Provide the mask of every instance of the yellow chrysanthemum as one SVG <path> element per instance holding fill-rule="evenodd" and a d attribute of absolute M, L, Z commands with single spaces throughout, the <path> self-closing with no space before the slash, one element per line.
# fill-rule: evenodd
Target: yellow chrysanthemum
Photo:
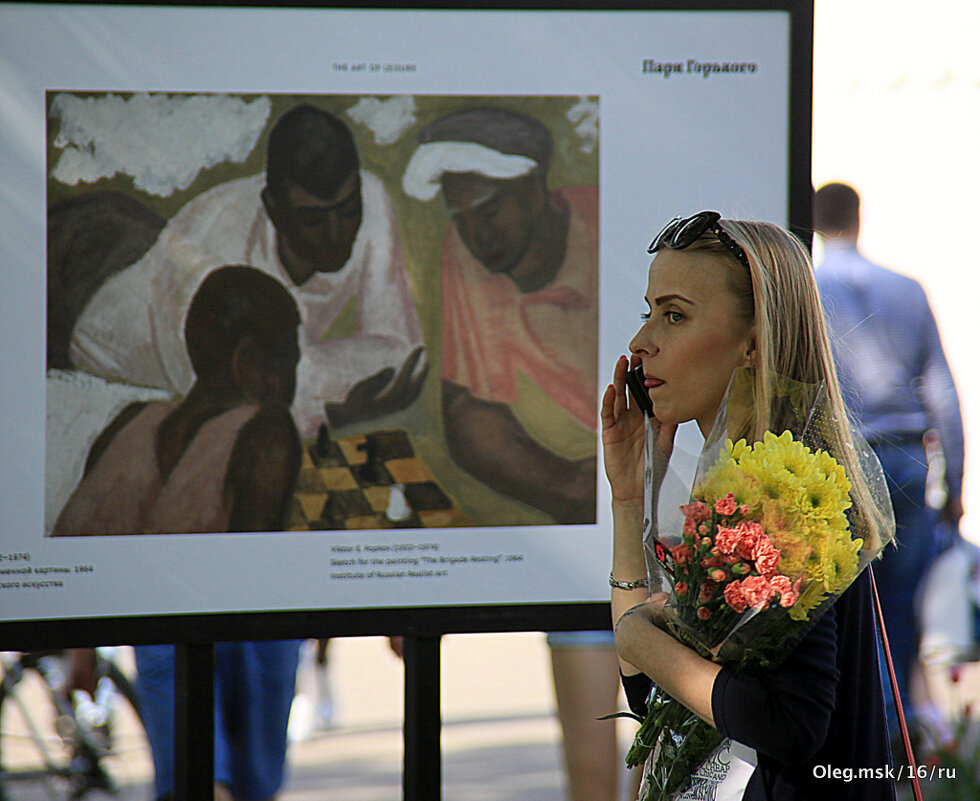
<path fill-rule="evenodd" d="M 734 484 L 744 482 L 745 476 L 736 463 L 723 454 L 707 474 L 702 485 L 695 490 L 695 494 L 707 503 L 712 504 L 727 493 Z"/>
<path fill-rule="evenodd" d="M 728 453 L 734 461 L 739 462 L 746 454 L 751 452 L 751 446 L 749 446 L 744 438 L 734 443 L 729 439 L 726 444 Z"/>
<path fill-rule="evenodd" d="M 797 475 L 784 467 L 780 467 L 772 472 L 769 484 L 775 488 L 776 492 L 772 497 L 781 499 L 784 504 L 805 511 L 806 486 Z"/>
<path fill-rule="evenodd" d="M 810 582 L 807 587 L 803 590 L 796 604 L 791 607 L 789 613 L 791 619 L 798 621 L 807 621 L 809 612 L 820 604 L 826 596 L 821 582 Z"/>
<path fill-rule="evenodd" d="M 835 593 L 840 592 L 852 582 L 857 572 L 858 560 L 858 553 L 863 543 L 859 538 L 853 541 L 836 538 L 829 541 L 822 557 L 823 585 L 828 592 Z"/>
<path fill-rule="evenodd" d="M 837 484 L 831 477 L 825 475 L 818 477 L 813 477 L 800 487 L 800 506 L 802 514 L 808 517 L 812 517 L 829 521 L 843 516 L 843 512 L 850 506 L 850 500 L 848 496 L 841 493 Z"/>
<path fill-rule="evenodd" d="M 819 466 L 815 461 L 809 449 L 802 447 L 792 449 L 788 449 L 782 454 L 783 460 L 783 468 L 797 478 L 801 484 L 812 479 Z"/>
<path fill-rule="evenodd" d="M 851 485 L 844 469 L 831 455 L 824 451 L 818 451 L 817 455 L 821 472 L 828 476 L 829 479 L 833 481 L 842 495 L 848 496 L 851 488 Z"/>
<path fill-rule="evenodd" d="M 779 571 L 784 575 L 794 578 L 807 573 L 807 568 L 813 547 L 804 541 L 784 531 L 776 530 L 767 530 L 767 534 L 774 545 L 780 553 L 780 560 Z"/>
<path fill-rule="evenodd" d="M 739 505 L 747 505 L 750 510 L 750 515 L 754 514 L 760 505 L 763 496 L 759 481 L 742 469 L 736 461 L 732 459 L 730 453 L 724 453 L 708 473 L 702 485 L 695 489 L 695 496 L 712 505 L 729 492 L 733 493 Z"/>

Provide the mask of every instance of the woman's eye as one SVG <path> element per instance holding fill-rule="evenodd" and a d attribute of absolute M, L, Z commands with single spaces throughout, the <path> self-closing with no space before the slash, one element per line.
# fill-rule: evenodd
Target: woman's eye
<path fill-rule="evenodd" d="M 684 319 L 684 315 L 679 312 L 671 310 L 664 313 L 664 316 L 667 322 L 671 324 L 676 324 L 680 322 Z"/>

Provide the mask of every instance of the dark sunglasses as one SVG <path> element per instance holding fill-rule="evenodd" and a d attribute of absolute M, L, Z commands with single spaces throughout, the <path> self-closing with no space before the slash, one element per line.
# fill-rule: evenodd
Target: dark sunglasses
<path fill-rule="evenodd" d="M 713 232 L 722 244 L 749 269 L 748 258 L 744 250 L 719 224 L 722 215 L 714 211 L 702 211 L 687 218 L 676 217 L 669 222 L 653 240 L 648 249 L 648 253 L 653 254 L 665 247 L 677 250 L 685 249 L 694 243 L 706 232 Z"/>

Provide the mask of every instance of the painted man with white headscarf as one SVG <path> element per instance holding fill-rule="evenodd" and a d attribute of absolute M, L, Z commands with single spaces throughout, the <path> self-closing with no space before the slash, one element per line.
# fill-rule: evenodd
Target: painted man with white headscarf
<path fill-rule="evenodd" d="M 553 149 L 551 133 L 539 120 L 506 109 L 476 108 L 450 114 L 426 126 L 402 182 L 407 194 L 429 201 L 441 190 L 454 222 L 446 232 L 441 258 L 443 307 L 442 409 L 447 440 L 454 461 L 489 486 L 544 512 L 560 523 L 591 523 L 595 521 L 598 293 L 598 207 L 596 187 L 570 187 L 549 192 L 546 177 Z"/>

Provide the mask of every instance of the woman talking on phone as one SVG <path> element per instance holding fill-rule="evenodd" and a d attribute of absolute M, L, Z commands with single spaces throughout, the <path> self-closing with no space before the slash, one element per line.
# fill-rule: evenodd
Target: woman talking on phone
<path fill-rule="evenodd" d="M 738 671 L 705 657 L 667 632 L 666 595 L 649 582 L 643 541 L 645 438 L 653 440 L 651 467 L 654 487 L 662 480 L 678 424 L 694 420 L 707 439 L 723 407 L 734 373 L 750 376 L 752 403 L 744 430 L 750 445 L 774 425 L 776 388 L 783 380 L 824 387 L 830 431 L 850 480 L 850 495 L 865 520 L 865 539 L 887 541 L 890 509 L 877 507 L 858 464 L 848 456 L 854 449 L 837 381 L 808 252 L 797 238 L 774 224 L 722 219 L 715 211 L 672 220 L 653 242 L 642 325 L 617 363 L 601 404 L 602 441 L 613 512 L 612 613 L 621 671 L 631 708 L 642 717 L 652 684 L 683 705 L 737 747 L 740 760 L 725 758 L 713 776 L 716 798 L 784 801 L 810 799 L 893 801 L 894 779 L 885 721 L 868 570 L 860 573 L 768 672 Z M 647 418 L 626 386 L 631 370 L 653 408 Z M 670 798 L 699 797 L 682 788 Z"/>

